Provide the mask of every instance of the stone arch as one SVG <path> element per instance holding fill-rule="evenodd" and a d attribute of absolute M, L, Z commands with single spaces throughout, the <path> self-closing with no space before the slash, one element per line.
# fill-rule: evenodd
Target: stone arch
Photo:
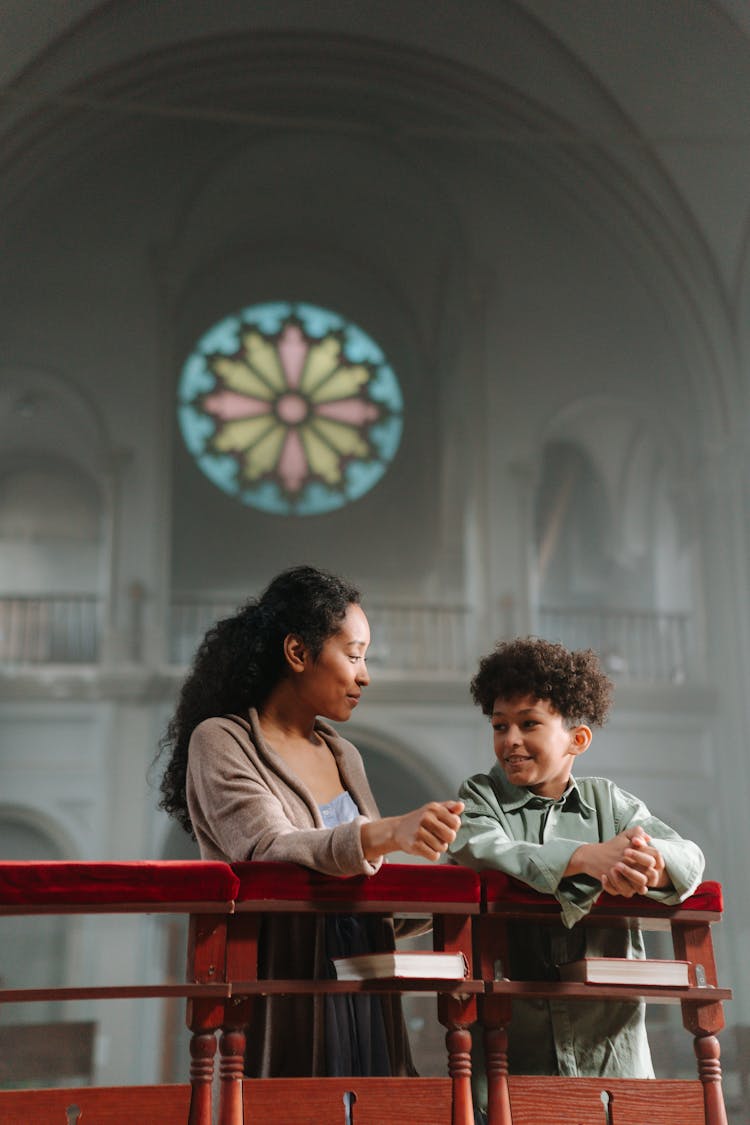
<path fill-rule="evenodd" d="M 63 982 L 75 920 L 61 915 L 0 916 L 0 947 L 3 951 L 2 968 L 2 982 L 5 987 L 51 987 Z M 0 808 L 0 856 L 6 860 L 57 860 L 70 857 L 72 851 L 72 842 L 59 824 L 30 808 L 2 804 Z M 36 1004 L 3 1004 L 3 1023 L 36 1022 L 59 1018 L 61 1007 L 59 1003 L 47 1001 Z"/>
<path fill-rule="evenodd" d="M 608 549 L 615 565 L 625 578 L 631 574 L 634 584 L 648 582 L 651 586 L 642 608 L 657 608 L 658 600 L 655 560 L 658 554 L 668 554 L 670 563 L 684 571 L 685 551 L 692 541 L 692 524 L 688 462 L 685 440 L 674 421 L 655 416 L 649 405 L 636 396 L 631 399 L 604 396 L 593 396 L 570 403 L 549 421 L 546 430 L 546 441 L 573 441 L 586 451 L 602 480 L 611 520 Z M 615 606 L 618 600 L 610 594 L 608 600 Z M 670 512 L 670 518 L 665 525 L 663 515 Z"/>
<path fill-rule="evenodd" d="M 570 106 L 586 105 L 578 126 L 573 108 L 568 121 L 536 100 L 502 50 L 495 61 L 482 50 L 472 65 L 459 41 L 450 45 L 429 35 L 420 47 L 373 34 L 366 39 L 344 20 L 335 34 L 311 21 L 304 31 L 284 32 L 283 5 L 267 28 L 230 29 L 218 15 L 209 38 L 189 7 L 181 15 L 180 25 L 160 24 L 158 46 L 146 54 L 125 56 L 123 46 L 138 29 L 138 18 L 127 5 L 109 4 L 74 29 L 17 80 L 19 93 L 33 96 L 47 77 L 68 91 L 69 97 L 51 98 L 32 113 L 20 113 L 7 147 L 6 184 L 18 202 L 34 185 L 55 182 L 51 172 L 61 159 L 60 137 L 75 141 L 81 153 L 111 138 L 122 144 L 147 127 L 172 128 L 176 119 L 224 122 L 257 134 L 264 129 L 292 129 L 299 120 L 288 112 L 288 96 L 303 85 L 306 127 L 322 119 L 326 130 L 343 129 L 354 136 L 391 134 L 404 150 L 416 144 L 426 154 L 435 140 L 452 143 L 477 137 L 486 166 L 496 172 L 520 162 L 555 185 L 616 243 L 664 311 L 670 337 L 681 352 L 699 407 L 700 422 L 707 438 L 720 438 L 731 427 L 738 390 L 726 299 L 700 232 L 654 152 L 638 137 L 630 121 L 592 73 L 531 15 L 509 4 L 486 16 L 501 43 L 513 43 L 519 58 L 528 50 L 544 59 L 546 80 L 570 96 Z M 394 116 L 372 122 L 359 95 L 374 87 L 388 90 Z M 323 111 L 337 89 L 350 112 L 339 124 Z M 626 142 L 623 147 L 595 143 L 598 129 Z M 237 104 L 256 107 L 252 92 L 263 94 L 259 109 L 236 109 Z M 497 156 L 488 155 L 487 137 L 498 140 Z M 211 115 L 201 111 L 203 102 L 218 106 Z M 328 95 L 320 104 L 313 96 L 319 89 Z M 118 117 L 118 130 L 111 129 L 112 114 Z M 207 161 L 216 153 L 208 144 Z"/>
<path fill-rule="evenodd" d="M 382 815 L 397 815 L 428 801 L 445 799 L 445 794 L 452 792 L 454 787 L 446 776 L 421 754 L 404 742 L 371 727 L 351 724 L 344 733 L 357 747 L 362 755 L 366 772 Z"/>

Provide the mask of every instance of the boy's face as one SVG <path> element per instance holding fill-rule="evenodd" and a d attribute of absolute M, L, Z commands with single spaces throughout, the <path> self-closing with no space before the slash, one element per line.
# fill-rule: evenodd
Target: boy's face
<path fill-rule="evenodd" d="M 559 798 L 567 787 L 575 757 L 587 749 L 591 741 L 591 730 L 585 725 L 570 727 L 549 701 L 526 696 L 510 700 L 499 698 L 495 700 L 491 721 L 494 733 L 494 750 L 498 761 L 510 783 L 544 797 Z"/>

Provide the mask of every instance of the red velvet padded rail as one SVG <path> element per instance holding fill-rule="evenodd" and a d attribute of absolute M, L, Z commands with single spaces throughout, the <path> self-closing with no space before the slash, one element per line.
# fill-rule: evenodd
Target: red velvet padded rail
<path fill-rule="evenodd" d="M 556 904 L 556 899 L 552 896 L 539 893 L 523 883 L 499 871 L 487 870 L 481 873 L 482 903 L 491 903 L 501 901 L 514 904 L 534 906 Z M 679 909 L 722 913 L 723 909 L 722 887 L 719 882 L 708 881 L 699 885 L 695 893 L 680 904 Z M 634 905 L 643 904 L 642 900 L 637 900 L 602 893 L 597 902 L 597 906 L 618 908 L 627 913 L 633 910 Z M 654 902 L 657 907 L 662 904 Z"/>
<path fill-rule="evenodd" d="M 231 865 L 241 881 L 237 902 L 264 900 L 325 902 L 367 902 L 462 903 L 477 904 L 480 900 L 480 882 L 477 873 L 467 868 L 450 865 L 400 864 L 384 864 L 374 876 L 331 877 L 291 863 L 244 862 Z"/>
<path fill-rule="evenodd" d="M 31 861 L 25 862 L 0 862 L 0 905 L 26 906 L 149 903 L 177 903 L 230 902 L 235 899 L 240 882 L 228 865 L 220 862 L 194 861 L 140 861 L 124 862 Z"/>

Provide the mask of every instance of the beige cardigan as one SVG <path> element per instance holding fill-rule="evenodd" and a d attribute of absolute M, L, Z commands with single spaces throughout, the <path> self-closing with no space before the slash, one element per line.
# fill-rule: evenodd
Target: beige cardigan
<path fill-rule="evenodd" d="M 379 815 L 358 751 L 327 724 L 317 721 L 316 730 L 333 752 L 342 782 L 363 814 L 348 824 L 326 829 L 313 795 L 263 739 L 255 709 L 247 715 L 207 719 L 196 728 L 190 740 L 187 779 L 187 804 L 203 858 L 230 862 L 249 859 L 298 863 L 330 875 L 374 874 L 383 860 L 367 861 L 361 849 L 361 823 Z M 248 1037 L 246 1072 L 261 1077 L 325 1076 L 325 1013 L 323 997 L 257 997 Z M 325 948 L 323 916 L 298 914 L 264 918 L 259 961 L 260 977 L 313 979 L 325 976 Z M 398 996 L 382 998 L 393 1075 L 414 1074 Z M 393 924 L 388 917 L 371 916 L 375 949 L 394 949 Z"/>

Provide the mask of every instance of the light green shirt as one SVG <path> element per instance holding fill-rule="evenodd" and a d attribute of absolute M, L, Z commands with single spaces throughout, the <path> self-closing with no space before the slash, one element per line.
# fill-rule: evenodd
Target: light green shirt
<path fill-rule="evenodd" d="M 449 851 L 454 861 L 478 870 L 495 868 L 519 879 L 541 892 L 556 896 L 561 905 L 562 925 L 513 924 L 511 935 L 511 966 L 498 966 L 498 974 L 518 979 L 559 979 L 556 965 L 585 956 L 645 957 L 641 928 L 574 927 L 575 923 L 588 912 L 601 892 L 600 882 L 588 876 L 563 877 L 574 851 L 583 842 L 602 842 L 637 824 L 642 826 L 663 856 L 672 887 L 649 890 L 649 897 L 672 905 L 695 891 L 704 871 L 704 858 L 699 848 L 652 815 L 642 801 L 603 778 L 572 779 L 565 793 L 558 799 L 538 797 L 529 790 L 511 785 L 497 764 L 487 773 L 470 777 L 458 792 L 465 805 L 461 827 Z M 509 1034 L 509 1066 L 511 1073 L 587 1076 L 653 1077 L 646 1034 L 644 1005 L 632 1002 L 515 1000 Z M 475 1038 L 475 1091 L 479 1106 L 486 1105 L 486 1086 L 479 1033 Z"/>

